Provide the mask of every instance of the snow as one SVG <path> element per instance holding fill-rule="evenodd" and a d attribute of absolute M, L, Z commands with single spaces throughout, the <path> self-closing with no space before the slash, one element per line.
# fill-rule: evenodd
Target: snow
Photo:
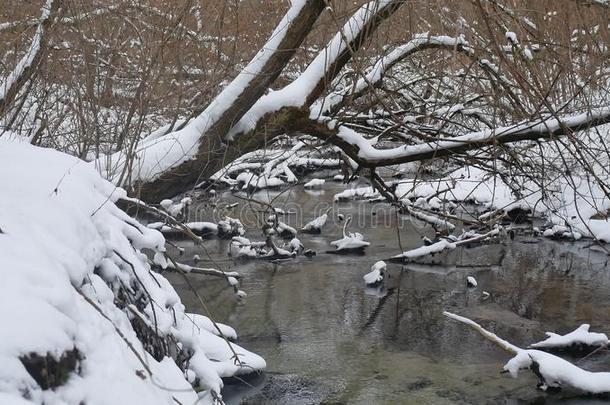
<path fill-rule="evenodd" d="M 358 147 L 358 157 L 368 164 L 383 163 L 400 159 L 407 161 L 410 156 L 417 161 L 421 154 L 437 152 L 441 150 L 451 150 L 476 143 L 487 143 L 493 140 L 500 141 L 504 138 L 513 139 L 524 133 L 531 134 L 539 134 L 541 138 L 560 129 L 580 126 L 592 120 L 610 116 L 610 107 L 593 108 L 587 112 L 556 118 L 552 116 L 545 117 L 537 121 L 525 122 L 510 126 L 483 130 L 449 138 L 440 138 L 436 141 L 412 145 L 406 145 L 385 149 L 378 149 L 373 146 L 370 141 L 352 129 L 342 126 L 337 128 L 337 137 L 349 144 Z M 333 120 L 325 120 L 330 129 L 337 127 L 337 121 Z"/>
<path fill-rule="evenodd" d="M 240 220 L 236 219 L 226 216 L 223 220 L 219 221 L 217 225 L 218 232 L 218 236 L 226 238 L 226 237 L 241 236 L 245 234 L 245 229 L 243 225 Z"/>
<path fill-rule="evenodd" d="M 249 240 L 243 237 L 233 237 L 231 242 L 229 246 L 229 255 L 234 258 L 255 258 L 258 256 L 258 252 Z"/>
<path fill-rule="evenodd" d="M 461 37 L 456 38 L 445 36 L 432 36 L 427 33 L 421 33 L 415 35 L 410 41 L 393 49 L 390 53 L 379 60 L 375 64 L 370 70 L 365 73 L 364 77 L 359 78 L 355 85 L 351 85 L 330 94 L 314 103 L 310 109 L 310 116 L 314 119 L 325 114 L 333 108 L 342 102 L 345 97 L 361 93 L 370 86 L 374 86 L 380 82 L 385 74 L 385 72 L 397 63 L 418 51 L 430 47 L 444 47 L 450 49 L 455 49 L 459 46 L 471 52 L 467 42 Z"/>
<path fill-rule="evenodd" d="M 445 239 L 442 239 L 435 243 L 424 245 L 392 257 L 393 260 L 408 260 L 417 258 L 428 255 L 439 253 L 445 250 L 452 250 L 459 246 L 486 240 L 499 235 L 504 228 L 497 227 L 486 233 L 480 234 L 473 231 L 467 231 L 458 236 L 450 235 Z M 475 281 L 471 276 L 470 278 Z"/>
<path fill-rule="evenodd" d="M 296 229 L 277 219 L 275 214 L 271 214 L 267 219 L 267 224 L 273 227 L 273 233 L 276 233 L 281 236 L 286 237 L 294 237 L 297 233 Z"/>
<path fill-rule="evenodd" d="M 217 233 L 218 229 L 218 225 L 215 224 L 210 222 L 200 221 L 202 222 L 189 222 L 185 223 L 185 226 L 190 229 L 199 233 L 204 232 Z"/>
<path fill-rule="evenodd" d="M 175 203 L 169 199 L 165 199 L 160 202 L 161 207 L 165 209 L 171 216 L 176 217 L 184 213 L 187 208 L 192 204 L 192 200 L 189 196 L 184 198 L 180 200 L 180 202 Z"/>
<path fill-rule="evenodd" d="M 364 241 L 364 237 L 361 233 L 355 232 L 351 232 L 347 233 L 345 229 L 349 223 L 351 218 L 348 218 L 344 227 L 343 232 L 343 236 L 341 239 L 330 242 L 331 245 L 336 247 L 336 251 L 340 251 L 359 250 L 364 248 L 370 245 L 370 242 Z"/>
<path fill-rule="evenodd" d="M 568 239 L 573 240 L 578 240 L 582 238 L 582 234 L 576 231 L 571 231 L 568 227 L 561 225 L 555 225 L 547 229 L 543 232 L 543 236 L 548 237 L 552 237 Z"/>
<path fill-rule="evenodd" d="M 182 129 L 162 136 L 142 139 L 134 148 L 135 160 L 131 166 L 127 166 L 129 151 L 120 151 L 110 155 L 102 157 L 93 163 L 104 177 L 116 183 L 132 184 L 136 181 L 152 181 L 168 170 L 195 157 L 199 147 L 200 137 L 204 134 L 216 123 L 230 105 L 233 105 L 250 83 L 261 71 L 283 40 L 292 22 L 306 5 L 306 0 L 293 0 L 291 6 L 273 32 L 266 43 L 247 65 L 237 76 L 208 106 L 199 116 L 192 120 Z"/>
<path fill-rule="evenodd" d="M 250 174 L 240 177 L 241 184 L 252 183 L 256 172 L 259 177 L 283 179 L 290 184 L 299 181 L 291 169 L 303 169 L 329 167 L 338 167 L 340 163 L 338 159 L 327 157 L 332 154 L 328 152 L 334 152 L 334 148 L 305 148 L 306 144 L 302 141 L 297 141 L 289 150 L 283 149 L 262 149 L 246 153 L 221 169 L 211 176 L 210 180 L 223 182 L 233 186 L 238 183 L 231 176 L 238 176 L 245 172 Z M 202 182 L 198 187 L 208 182 Z M 259 186 L 264 186 L 262 181 Z M 275 184 L 279 186 L 283 184 Z"/>
<path fill-rule="evenodd" d="M 379 192 L 372 187 L 368 186 L 364 187 L 359 187 L 347 189 L 339 193 L 335 194 L 334 199 L 335 202 L 344 201 L 356 198 L 362 199 L 375 198 L 379 196 Z"/>
<path fill-rule="evenodd" d="M 204 234 L 218 234 L 218 225 L 211 222 L 200 221 L 202 222 L 189 222 L 183 223 L 184 226 L 194 232 L 194 233 L 199 235 Z M 181 232 L 181 230 L 171 226 L 167 225 L 162 222 L 155 222 L 153 223 L 147 224 L 147 228 L 155 229 L 163 233 L 177 233 Z"/>
<path fill-rule="evenodd" d="M 546 352 L 533 349 L 522 349 L 486 330 L 470 319 L 445 311 L 443 315 L 470 326 L 505 350 L 515 354 L 502 368 L 516 378 L 520 370 L 531 368 L 536 362 L 538 372 L 544 379 L 541 389 L 545 390 L 550 387 L 575 389 L 588 394 L 610 393 L 610 372 L 592 372 L 581 369 L 568 361 Z M 575 335 L 583 336 L 584 329 L 579 331 L 582 327 L 571 333 L 579 332 Z"/>
<path fill-rule="evenodd" d="M 433 204 L 439 209 L 449 203 L 467 202 L 476 204 L 490 211 L 479 218 L 485 222 L 499 211 L 506 212 L 516 209 L 521 209 L 548 220 L 551 225 L 542 233 L 548 237 L 577 240 L 583 237 L 594 237 L 602 241 L 610 241 L 610 221 L 606 219 L 591 218 L 610 209 L 610 200 L 600 186 L 591 181 L 590 176 L 573 173 L 568 177 L 559 177 L 554 180 L 554 187 L 541 190 L 539 184 L 528 179 L 518 187 L 523 197 L 517 197 L 505 180 L 510 177 L 510 172 L 503 175 L 493 174 L 476 167 L 464 166 L 438 179 L 424 181 L 402 180 L 396 184 L 396 196 L 407 203 L 411 200 L 415 200 L 414 205 L 418 205 L 422 198 L 430 201 L 431 209 Z M 336 199 L 344 199 L 354 195 L 367 195 L 372 189 L 356 189 L 337 194 Z M 600 167 L 595 169 L 598 177 L 604 181 L 608 181 L 605 166 L 608 161 L 608 156 L 599 158 Z M 546 159 L 552 160 L 557 153 L 549 149 L 545 153 Z M 600 131 L 609 131 L 608 126 L 600 127 Z M 520 177 L 512 177 L 512 181 L 521 181 Z M 511 170 L 498 167 L 500 172 Z"/>
<path fill-rule="evenodd" d="M 248 189 L 253 189 L 257 190 L 261 189 L 281 187 L 286 183 L 284 181 L 276 177 L 270 177 L 266 175 L 257 175 L 247 171 L 239 174 L 236 178 L 238 185 L 241 185 L 241 189 L 245 190 Z"/>
<path fill-rule="evenodd" d="M 603 241 L 610 244 L 610 221 L 604 220 L 590 219 L 587 224 L 588 227 L 592 235 L 594 235 L 598 240 Z"/>
<path fill-rule="evenodd" d="M 386 263 L 383 261 L 378 261 L 371 267 L 371 271 L 362 277 L 367 285 L 373 285 L 378 283 L 383 280 L 383 273 L 386 268 Z"/>
<path fill-rule="evenodd" d="M 441 239 L 441 240 L 437 242 L 430 245 L 425 245 L 402 253 L 402 254 L 392 257 L 395 259 L 412 259 L 424 256 L 441 252 L 446 249 L 455 249 L 456 244 L 445 239 Z"/>
<path fill-rule="evenodd" d="M 304 246 L 299 239 L 295 237 L 296 238 L 291 239 L 288 245 L 291 251 L 291 252 L 295 252 L 300 253 L 304 248 Z"/>
<path fill-rule="evenodd" d="M 17 402 L 28 391 L 32 402 L 49 404 L 80 403 L 109 404 L 125 403 L 174 404 L 172 396 L 185 403 L 211 403 L 210 389 L 220 393 L 223 377 L 265 368 L 264 359 L 212 333 L 207 318 L 188 314 L 175 291 L 164 277 L 152 271 L 142 250 L 147 249 L 162 257 L 166 242 L 159 232 L 142 225 L 114 205 L 126 192 L 104 180 L 85 162 L 58 152 L 0 138 L 0 159 L 3 169 L 0 173 L 0 266 L 3 281 L 0 286 L 0 391 L 3 403 Z M 80 373 L 70 373 L 68 382 L 52 390 L 43 390 L 27 372 L 18 357 L 30 353 L 49 354 L 55 358 L 74 348 L 81 352 Z M 130 322 L 135 316 L 163 338 L 173 336 L 182 348 L 193 353 L 188 367 L 200 380 L 205 392 L 196 393 L 174 361 L 167 357 L 158 361 L 145 351 Z M 129 286 L 130 295 L 140 291 L 140 302 L 121 308 L 115 304 L 115 295 L 121 286 Z M 141 356 L 153 375 L 140 377 L 135 372 L 146 367 L 135 354 Z M 235 332 L 228 327 L 220 326 L 223 334 L 235 338 Z M 233 350 L 239 353 L 240 365 L 232 359 Z"/>
<path fill-rule="evenodd" d="M 518 39 L 516 33 L 515 33 L 511 31 L 507 31 L 505 34 L 506 38 L 512 43 L 514 44 L 518 44 Z"/>
<path fill-rule="evenodd" d="M 477 280 L 472 276 L 468 276 L 467 279 L 467 285 L 470 287 L 477 287 L 478 285 Z"/>
<path fill-rule="evenodd" d="M 325 180 L 323 179 L 312 179 L 312 180 L 304 184 L 303 188 L 317 188 L 321 187 L 325 184 Z"/>
<path fill-rule="evenodd" d="M 246 133 L 254 129 L 259 119 L 270 112 L 277 111 L 283 107 L 300 107 L 304 105 L 308 97 L 312 92 L 317 83 L 325 77 L 326 71 L 348 47 L 348 43 L 358 36 L 361 31 L 371 19 L 375 17 L 377 12 L 385 8 L 392 3 L 392 0 L 376 0 L 367 2 L 359 8 L 333 37 L 322 51 L 320 51 L 314 59 L 302 73 L 292 83 L 277 91 L 271 91 L 256 102 L 252 107 L 231 130 L 228 138 L 233 139 L 239 134 Z"/>
<path fill-rule="evenodd" d="M 326 213 L 316 218 L 304 225 L 302 229 L 303 232 L 310 233 L 317 233 L 321 232 L 321 228 L 326 224 L 328 218 L 328 214 Z"/>
<path fill-rule="evenodd" d="M 559 387 L 564 388 L 568 387 L 592 394 L 597 394 L 610 392 L 610 372 L 591 372 L 584 370 L 561 358 L 545 352 L 537 350 L 519 350 L 516 356 L 511 359 L 503 368 L 516 378 L 519 370 L 525 368 L 529 368 L 535 361 L 539 367 L 539 372 L 543 375 L 546 384 L 540 388 L 544 389 L 551 387 Z"/>
<path fill-rule="evenodd" d="M 335 241 L 331 241 L 331 245 L 335 246 L 337 251 L 346 250 L 351 250 L 360 249 L 366 247 L 370 245 L 370 243 L 363 240 L 363 235 L 356 233 L 350 233 L 349 236 L 343 238 Z"/>
<path fill-rule="evenodd" d="M 607 336 L 602 333 L 589 332 L 590 324 L 583 324 L 575 330 L 565 335 L 561 335 L 551 332 L 546 332 L 547 338 L 546 340 L 532 344 L 530 347 L 535 348 L 549 349 L 566 348 L 572 346 L 584 345 L 585 346 L 600 346 L 608 344 L 609 341 Z"/>

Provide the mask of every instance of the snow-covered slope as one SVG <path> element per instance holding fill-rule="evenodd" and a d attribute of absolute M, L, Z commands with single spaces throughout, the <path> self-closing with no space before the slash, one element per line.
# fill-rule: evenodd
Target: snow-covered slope
<path fill-rule="evenodd" d="M 0 139 L 0 333 L 0 403 L 91 404 L 150 404 L 195 403 L 212 403 L 212 391 L 219 394 L 223 377 L 264 368 L 266 362 L 260 357 L 232 344 L 232 351 L 222 333 L 234 338 L 232 329 L 223 326 L 217 330 L 207 317 L 188 315 L 175 290 L 164 277 L 152 271 L 142 250 L 146 249 L 154 253 L 155 261 L 162 263 L 165 240 L 159 232 L 143 226 L 120 210 L 114 203 L 124 192 L 101 178 L 91 166 L 75 158 L 47 149 L 36 148 L 24 143 Z M 34 364 L 37 357 L 61 363 L 60 372 L 53 378 L 36 376 Z M 174 350 L 144 345 L 136 332 L 173 346 Z M 189 381 L 206 389 L 198 394 Z M 232 359 L 233 351 L 238 352 L 241 365 Z"/>

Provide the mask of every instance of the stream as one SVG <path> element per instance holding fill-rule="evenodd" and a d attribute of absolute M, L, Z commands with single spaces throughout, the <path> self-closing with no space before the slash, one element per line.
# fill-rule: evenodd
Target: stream
<path fill-rule="evenodd" d="M 223 395 L 227 404 L 588 404 L 609 403 L 604 399 L 583 398 L 571 392 L 546 393 L 536 389 L 537 378 L 524 370 L 517 380 L 499 372 L 510 356 L 469 328 L 441 316 L 443 309 L 473 318 L 502 337 L 522 347 L 543 339 L 545 330 L 566 333 L 585 323 L 591 323 L 591 331 L 610 332 L 610 273 L 607 266 L 608 256 L 590 249 L 587 242 L 555 242 L 539 237 L 520 236 L 490 245 L 457 249 L 412 265 L 389 264 L 383 287 L 367 289 L 362 278 L 376 261 L 422 245 L 421 235 L 433 236 L 432 228 L 395 214 L 388 204 L 358 201 L 333 204 L 333 195 L 346 187 L 329 181 L 321 190 L 309 191 L 298 185 L 287 191 L 263 191 L 253 194 L 254 199 L 268 202 L 292 212 L 281 219 L 297 229 L 332 206 L 334 215 L 320 235 L 297 235 L 306 248 L 316 250 L 317 256 L 273 263 L 262 260 L 234 263 L 227 255 L 228 240 L 210 239 L 204 242 L 209 258 L 188 241 L 173 241 L 186 250 L 180 261 L 191 265 L 194 253 L 202 256 L 198 266 L 211 267 L 210 256 L 225 270 L 236 270 L 243 276 L 241 287 L 248 295 L 244 302 L 238 302 L 225 280 L 197 275 L 187 276 L 213 312 L 214 320 L 231 325 L 239 333 L 239 344 L 267 359 L 267 370 L 264 374 L 226 381 Z M 227 191 L 216 195 L 217 207 L 209 206 L 209 198 L 194 201 L 189 220 L 219 220 L 219 205 L 240 203 L 226 212 L 245 223 L 249 239 L 263 240 L 260 229 L 261 206 L 243 201 Z M 329 242 L 340 238 L 343 222 L 336 219 L 338 213 L 354 218 L 348 230 L 361 232 L 371 244 L 363 256 L 328 254 Z M 180 275 L 167 274 L 190 312 L 202 312 L 199 303 Z M 605 350 L 577 364 L 592 371 L 610 370 L 610 354 Z M 466 276 L 476 276 L 478 288 L 467 288 Z M 483 290 L 491 294 L 485 300 Z"/>

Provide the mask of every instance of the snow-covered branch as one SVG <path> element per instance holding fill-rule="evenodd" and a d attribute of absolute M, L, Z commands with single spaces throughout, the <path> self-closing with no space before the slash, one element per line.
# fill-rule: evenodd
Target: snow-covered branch
<path fill-rule="evenodd" d="M 303 40 L 324 8 L 324 2 L 320 0 L 300 0 L 295 1 L 274 30 L 267 42 L 238 75 L 209 105 L 199 116 L 189 122 L 184 128 L 152 140 L 145 139 L 134 145 L 133 149 L 120 151 L 96 162 L 103 175 L 117 183 L 132 185 L 137 182 L 144 182 L 141 192 L 144 196 L 153 190 L 156 195 L 170 196 L 192 184 L 204 167 L 210 164 L 211 157 L 219 161 L 223 161 L 224 138 L 233 124 L 242 117 L 263 94 L 279 75 Z"/>
<path fill-rule="evenodd" d="M 421 246 L 417 248 L 404 252 L 389 259 L 391 261 L 410 261 L 414 259 L 429 255 L 432 255 L 447 250 L 452 250 L 461 245 L 466 245 L 488 240 L 500 234 L 500 229 L 497 228 L 483 234 L 465 233 L 454 240 L 442 239 L 435 243 L 428 245 Z"/>
<path fill-rule="evenodd" d="M 4 79 L 0 78 L 0 118 L 10 105 L 21 89 L 33 74 L 38 64 L 44 56 L 46 48 L 47 36 L 47 32 L 52 20 L 52 15 L 58 8 L 61 0 L 47 0 L 42 8 L 40 17 L 37 21 L 37 28 L 27 51 L 14 68 Z"/>
<path fill-rule="evenodd" d="M 312 116 L 326 115 L 336 111 L 340 108 L 347 99 L 351 100 L 361 96 L 372 87 L 376 86 L 381 82 L 387 71 L 400 62 L 418 52 L 428 49 L 444 49 L 460 51 L 470 54 L 473 52 L 464 38 L 460 37 L 455 38 L 447 36 L 433 36 L 426 33 L 422 33 L 416 35 L 408 42 L 395 48 L 387 55 L 377 61 L 374 66 L 361 77 L 357 81 L 353 86 L 348 86 L 339 90 L 334 91 L 314 103 L 311 108 L 311 112 Z"/>
<path fill-rule="evenodd" d="M 334 121 L 316 122 L 312 120 L 306 127 L 308 133 L 337 145 L 349 156 L 362 166 L 367 167 L 373 167 L 386 166 L 447 156 L 490 145 L 496 145 L 527 140 L 548 139 L 604 124 L 610 122 L 610 106 L 592 109 L 583 113 L 559 117 L 551 116 L 538 120 L 525 122 L 510 126 L 474 132 L 449 138 L 441 137 L 436 141 L 412 145 L 407 145 L 384 149 L 377 148 L 366 138 L 352 129 L 339 125 Z"/>
<path fill-rule="evenodd" d="M 539 387 L 544 390 L 548 388 L 571 388 L 589 394 L 605 394 L 610 392 L 610 372 L 592 372 L 584 370 L 569 362 L 557 356 L 542 351 L 530 349 L 526 350 L 518 347 L 490 332 L 474 321 L 446 311 L 442 314 L 449 318 L 469 326 L 506 351 L 515 355 L 503 368 L 516 378 L 520 369 L 531 369 L 540 380 Z"/>
<path fill-rule="evenodd" d="M 351 53 L 357 51 L 365 42 L 382 20 L 394 13 L 401 5 L 403 1 L 389 0 L 373 0 L 364 4 L 357 11 L 334 36 L 302 73 L 291 83 L 278 91 L 272 91 L 261 98 L 231 130 L 229 136 L 233 138 L 254 130 L 264 116 L 276 112 L 285 107 L 309 107 L 323 92 L 341 70 L 351 57 Z"/>

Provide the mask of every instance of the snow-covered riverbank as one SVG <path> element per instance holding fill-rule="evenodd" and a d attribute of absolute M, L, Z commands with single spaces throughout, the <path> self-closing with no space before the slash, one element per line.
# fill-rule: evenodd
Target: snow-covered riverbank
<path fill-rule="evenodd" d="M 158 263 L 164 263 L 165 240 L 160 232 L 145 227 L 119 209 L 114 202 L 126 193 L 100 177 L 91 166 L 75 158 L 52 150 L 33 147 L 28 144 L 0 139 L 0 158 L 3 168 L 0 175 L 0 329 L 0 403 L 20 404 L 25 403 L 165 404 L 178 403 L 211 403 L 222 387 L 221 378 L 263 369 L 266 363 L 262 358 L 228 341 L 237 337 L 231 328 L 221 325 L 217 330 L 207 317 L 187 313 L 174 289 L 164 277 L 152 271 L 146 252 Z"/>

